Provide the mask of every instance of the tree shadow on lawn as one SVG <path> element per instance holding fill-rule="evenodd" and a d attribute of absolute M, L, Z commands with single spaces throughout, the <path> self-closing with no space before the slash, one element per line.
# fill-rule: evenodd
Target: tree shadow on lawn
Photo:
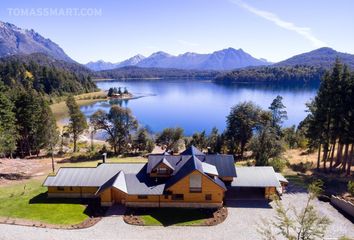
<path fill-rule="evenodd" d="M 83 213 L 90 217 L 100 217 L 104 216 L 108 208 L 109 207 L 102 207 L 100 204 L 100 200 L 97 198 L 93 199 L 75 198 L 51 198 L 47 197 L 47 192 L 43 192 L 45 193 L 41 193 L 29 200 L 29 204 L 77 204 L 86 206 L 86 207 Z"/>
<path fill-rule="evenodd" d="M 159 225 L 159 222 L 163 226 L 167 227 L 173 225 L 194 225 L 189 222 L 205 220 L 209 218 L 213 218 L 213 215 L 216 210 L 214 209 L 190 209 L 182 208 L 130 208 L 126 211 L 125 215 L 134 215 L 139 217 L 143 219 L 143 221 L 147 217 L 155 219 L 152 223 L 144 223 L 147 225 Z"/>

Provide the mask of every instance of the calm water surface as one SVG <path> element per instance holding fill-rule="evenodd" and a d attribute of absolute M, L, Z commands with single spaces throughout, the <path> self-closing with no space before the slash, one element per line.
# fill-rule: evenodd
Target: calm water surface
<path fill-rule="evenodd" d="M 214 126 L 221 130 L 225 129 L 225 121 L 231 107 L 236 104 L 243 101 L 253 101 L 266 110 L 274 98 L 278 95 L 283 96 L 283 102 L 287 108 L 288 116 L 288 120 L 283 124 L 286 126 L 296 125 L 306 117 L 305 103 L 315 96 L 318 86 L 288 85 L 262 84 L 242 84 L 226 85 L 216 84 L 210 81 L 179 80 L 135 80 L 133 81 L 106 81 L 97 83 L 98 87 L 106 91 L 111 87 L 125 87 L 136 96 L 143 96 L 143 97 L 127 101 L 112 102 L 108 101 L 98 102 L 91 105 L 80 107 L 84 114 L 88 117 L 100 108 L 108 112 L 112 104 L 120 104 L 121 106 L 130 108 L 142 126 L 148 126 L 153 132 L 157 132 L 167 127 L 181 127 L 185 129 L 185 134 L 190 135 L 194 132 L 205 130 L 209 132 Z"/>

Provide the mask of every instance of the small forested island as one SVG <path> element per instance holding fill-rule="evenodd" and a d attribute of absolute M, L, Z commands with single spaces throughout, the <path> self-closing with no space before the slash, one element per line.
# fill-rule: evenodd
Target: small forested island
<path fill-rule="evenodd" d="M 128 88 L 124 88 L 123 92 L 121 87 L 115 88 L 117 87 L 113 87 L 108 90 L 108 92 L 107 96 L 111 98 L 124 99 L 129 99 L 133 98 L 133 94 L 130 93 L 127 89 Z"/>

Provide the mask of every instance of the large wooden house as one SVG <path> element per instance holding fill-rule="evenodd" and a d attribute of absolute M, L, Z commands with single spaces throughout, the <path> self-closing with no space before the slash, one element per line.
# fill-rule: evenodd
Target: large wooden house
<path fill-rule="evenodd" d="M 282 188 L 272 167 L 259 167 L 235 168 L 233 155 L 205 154 L 192 146 L 179 155 L 155 154 L 149 155 L 147 164 L 121 163 L 103 163 L 93 168 L 60 168 L 55 176 L 48 176 L 43 185 L 48 187 L 48 197 L 86 198 L 99 197 L 103 206 L 109 206 L 113 204 L 123 204 L 130 207 L 181 207 L 214 208 L 222 206 L 226 190 L 237 195 L 240 188 L 249 188 L 253 191 L 261 191 L 263 196 L 267 198 L 276 193 L 276 188 Z"/>

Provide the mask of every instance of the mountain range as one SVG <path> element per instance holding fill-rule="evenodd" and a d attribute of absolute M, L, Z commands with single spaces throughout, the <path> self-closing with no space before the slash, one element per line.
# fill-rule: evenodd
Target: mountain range
<path fill-rule="evenodd" d="M 122 62 L 116 63 L 105 62 L 101 60 L 96 62 L 90 62 L 84 65 L 95 71 L 106 70 L 130 66 L 134 66 L 146 68 L 165 68 L 205 70 L 217 70 L 221 71 L 252 66 L 270 65 L 271 63 L 263 59 L 258 59 L 253 57 L 241 49 L 228 48 L 208 54 L 201 54 L 189 52 L 175 56 L 162 51 L 156 52 L 147 57 L 141 55 L 137 55 Z"/>
<path fill-rule="evenodd" d="M 286 60 L 273 64 L 264 59 L 258 59 L 252 56 L 241 49 L 228 48 L 207 54 L 201 54 L 189 52 L 175 56 L 162 51 L 156 52 L 147 57 L 140 55 L 134 56 L 124 61 L 117 63 L 103 62 L 105 61 L 90 62 L 84 65 L 79 64 L 69 57 L 60 46 L 49 39 L 42 36 L 33 30 L 22 29 L 10 23 L 5 23 L 0 21 L 0 58 L 12 56 L 21 56 L 18 58 L 25 58 L 22 56 L 31 54 L 32 56 L 26 59 L 34 59 L 46 65 L 50 64 L 69 69 L 74 69 L 78 72 L 83 72 L 100 71 L 105 70 L 105 74 L 110 70 L 120 68 L 119 75 L 123 72 L 142 72 L 146 73 L 148 70 L 139 70 L 140 68 L 155 69 L 163 69 L 164 74 L 168 71 L 176 73 L 179 70 L 188 70 L 188 75 L 193 71 L 200 72 L 211 71 L 227 71 L 249 67 L 257 68 L 266 66 L 279 67 L 289 67 L 301 65 L 324 69 L 327 69 L 331 67 L 336 58 L 338 58 L 352 69 L 354 69 L 354 55 L 351 54 L 338 52 L 330 48 L 322 48 L 294 56 Z M 151 72 L 150 76 L 154 76 L 153 72 Z M 42 54 L 48 56 L 43 58 Z"/>
<path fill-rule="evenodd" d="M 22 54 L 40 53 L 44 53 L 57 59 L 62 60 L 69 62 L 74 62 L 60 47 L 49 39 L 45 38 L 33 30 L 22 29 L 10 23 L 5 23 L 0 21 L 0 57 Z"/>

